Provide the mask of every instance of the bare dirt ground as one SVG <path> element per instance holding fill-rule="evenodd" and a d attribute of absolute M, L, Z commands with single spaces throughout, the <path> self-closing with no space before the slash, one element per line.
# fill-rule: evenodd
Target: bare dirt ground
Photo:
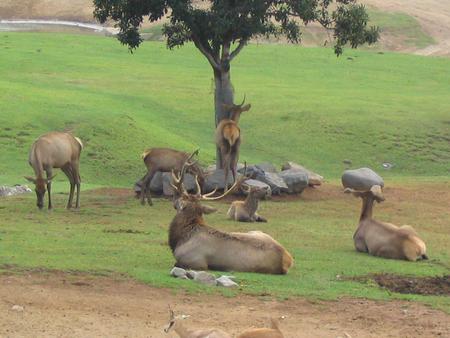
<path fill-rule="evenodd" d="M 284 301 L 279 301 L 246 296 L 227 298 L 216 295 L 196 295 L 162 289 L 156 289 L 118 276 L 114 278 L 55 272 L 35 271 L 22 274 L 0 274 L 0 337 L 175 337 L 175 334 L 164 334 L 163 328 L 167 321 L 169 304 L 180 314 L 191 315 L 185 322 L 186 326 L 194 328 L 214 326 L 225 330 L 234 335 L 248 327 L 266 325 L 269 317 L 284 317 L 280 325 L 286 337 L 298 338 L 307 337 L 450 337 L 450 315 L 414 303 L 395 301 L 385 302 L 351 299 L 344 299 L 334 302 L 311 302 L 299 299 Z"/>

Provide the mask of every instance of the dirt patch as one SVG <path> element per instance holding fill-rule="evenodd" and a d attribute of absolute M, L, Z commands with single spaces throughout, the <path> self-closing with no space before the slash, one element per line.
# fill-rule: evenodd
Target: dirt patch
<path fill-rule="evenodd" d="M 150 233 L 142 231 L 130 229 L 104 229 L 103 232 L 106 233 L 111 233 L 128 234 L 148 234 Z"/>
<path fill-rule="evenodd" d="M 400 276 L 391 274 L 377 274 L 371 277 L 378 285 L 387 289 L 393 292 L 396 292 L 404 294 L 437 295 L 450 295 L 450 275 L 431 277 Z"/>
<path fill-rule="evenodd" d="M 279 325 L 287 338 L 318 337 L 413 337 L 450 336 L 450 315 L 418 304 L 398 301 L 390 302 L 379 302 L 360 299 L 342 299 L 332 302 L 311 302 L 300 298 L 284 301 L 246 296 L 224 297 L 218 295 L 196 294 L 153 288 L 119 276 L 105 277 L 48 271 L 44 273 L 30 272 L 12 275 L 0 274 L 0 336 L 91 337 L 176 337 L 175 333 L 166 335 L 162 330 L 168 319 L 168 304 L 180 314 L 191 315 L 184 323 L 188 328 L 216 327 L 224 329 L 234 336 L 248 327 L 262 327 L 268 324 L 268 317 L 284 318 Z"/>

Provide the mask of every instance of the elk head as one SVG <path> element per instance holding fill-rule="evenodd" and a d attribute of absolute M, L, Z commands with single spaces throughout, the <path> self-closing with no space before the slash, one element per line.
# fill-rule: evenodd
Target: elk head
<path fill-rule="evenodd" d="M 29 176 L 25 176 L 25 180 L 26 179 L 34 184 L 35 184 L 35 190 L 37 198 L 37 205 L 39 209 L 42 209 L 44 205 L 44 199 L 46 191 L 46 187 L 52 180 L 56 175 L 54 175 L 51 177 L 46 179 L 41 177 L 35 178 Z"/>
<path fill-rule="evenodd" d="M 385 200 L 385 198 L 382 191 L 382 187 L 379 185 L 373 185 L 369 190 L 365 191 L 359 191 L 349 188 L 347 188 L 343 191 L 346 193 L 351 193 L 356 197 L 360 197 L 363 199 L 367 199 L 365 198 L 371 197 L 376 201 L 379 203 Z"/>
<path fill-rule="evenodd" d="M 227 104 L 223 104 L 223 108 L 224 110 L 229 112 L 230 119 L 238 123 L 241 113 L 250 110 L 251 106 L 251 104 L 246 104 L 244 107 L 245 100 L 246 98 L 244 94 L 244 98 L 241 104 L 235 105 L 237 104 L 230 104 L 232 105 Z"/>

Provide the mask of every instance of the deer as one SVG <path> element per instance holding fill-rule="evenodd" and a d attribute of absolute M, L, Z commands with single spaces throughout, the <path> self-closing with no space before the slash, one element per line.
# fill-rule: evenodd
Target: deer
<path fill-rule="evenodd" d="M 176 261 L 174 266 L 182 268 L 197 270 L 209 270 L 253 272 L 272 274 L 286 274 L 293 265 L 293 259 L 290 253 L 279 243 L 267 234 L 260 231 L 251 231 L 246 233 L 221 231 L 209 226 L 204 220 L 203 215 L 213 213 L 216 209 L 200 203 L 200 201 L 211 201 L 220 200 L 232 192 L 246 179 L 245 174 L 232 185 L 232 187 L 219 196 L 212 197 L 218 189 L 203 195 L 196 176 L 196 193 L 190 195 L 183 186 L 183 176 L 186 170 L 185 165 L 179 174 L 172 172 L 173 182 L 172 186 L 177 192 L 177 196 L 173 202 L 176 213 L 169 227 L 169 245 Z"/>
<path fill-rule="evenodd" d="M 233 183 L 236 179 L 237 175 L 237 164 L 239 157 L 239 150 L 241 141 L 239 124 L 240 115 L 244 112 L 250 110 L 251 104 L 244 105 L 245 101 L 245 95 L 242 103 L 238 105 L 234 104 L 228 105 L 223 103 L 223 108 L 229 112 L 229 118 L 222 119 L 217 125 L 215 135 L 215 142 L 220 151 L 221 159 L 221 165 L 224 170 L 225 190 L 228 190 L 228 181 L 229 171 L 231 170 L 233 177 Z"/>
<path fill-rule="evenodd" d="M 212 328 L 208 329 L 203 329 L 191 330 L 185 327 L 181 321 L 184 316 L 175 316 L 175 313 L 169 308 L 169 322 L 164 330 L 168 334 L 172 329 L 177 333 L 180 338 L 231 338 L 231 336 L 225 332 L 219 329 Z"/>
<path fill-rule="evenodd" d="M 68 178 L 70 183 L 70 188 L 69 199 L 67 205 L 67 209 L 72 208 L 75 186 L 76 188 L 76 202 L 75 207 L 79 209 L 80 189 L 81 182 L 79 168 L 80 155 L 83 148 L 83 143 L 79 138 L 64 132 L 49 132 L 39 137 L 32 145 L 29 155 L 29 165 L 33 168 L 36 177 L 24 176 L 27 180 L 35 184 L 35 190 L 37 198 L 37 208 L 42 209 L 44 205 L 44 199 L 46 191 L 48 191 L 48 209 L 52 209 L 51 192 L 52 179 L 57 175 L 53 175 L 53 168 L 60 168 Z M 45 171 L 46 177 L 43 176 Z"/>
<path fill-rule="evenodd" d="M 232 202 L 230 207 L 227 213 L 227 217 L 230 219 L 241 222 L 266 222 L 268 221 L 257 213 L 258 208 L 259 200 L 264 198 L 267 193 L 267 189 L 260 187 L 251 187 L 245 188 L 242 185 L 241 189 L 243 189 L 247 194 L 245 201 L 236 201 Z"/>
<path fill-rule="evenodd" d="M 237 336 L 237 338 L 282 338 L 284 337 L 280 329 L 279 330 L 279 325 L 278 321 L 273 318 L 271 318 L 271 327 L 269 328 L 260 328 L 250 329 L 246 330 Z"/>
<path fill-rule="evenodd" d="M 151 148 L 144 151 L 141 157 L 147 169 L 147 173 L 142 180 L 142 186 L 140 195 L 141 203 L 144 206 L 146 198 L 149 206 L 153 205 L 150 192 L 150 182 L 157 171 L 166 172 L 176 171 L 175 172 L 180 171 L 186 160 L 191 160 L 194 155 L 198 155 L 198 149 L 192 154 L 168 148 Z M 199 177 L 201 186 L 203 186 L 205 175 L 201 167 L 197 162 L 193 162 L 188 167 L 188 172 Z"/>
<path fill-rule="evenodd" d="M 399 259 L 411 261 L 415 261 L 419 259 L 428 259 L 426 252 L 426 245 L 411 226 L 405 225 L 399 227 L 393 224 L 379 221 L 372 218 L 373 208 L 374 202 L 380 203 L 385 200 L 382 190 L 382 186 L 375 185 L 366 191 L 357 191 L 348 187 L 343 192 L 351 193 L 356 197 L 362 198 L 362 208 L 358 227 L 353 236 L 355 247 L 357 251 L 380 257 L 394 259 Z"/>

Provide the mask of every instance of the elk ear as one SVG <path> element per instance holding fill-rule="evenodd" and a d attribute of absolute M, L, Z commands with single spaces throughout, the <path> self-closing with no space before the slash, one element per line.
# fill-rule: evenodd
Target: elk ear
<path fill-rule="evenodd" d="M 371 187 L 370 191 L 377 201 L 380 202 L 385 200 L 385 198 L 384 198 L 381 186 L 377 185 L 375 185 Z"/>
<path fill-rule="evenodd" d="M 28 176 L 24 176 L 24 178 L 28 180 L 30 182 L 34 183 L 35 184 L 36 183 L 36 179 L 32 177 Z"/>
<path fill-rule="evenodd" d="M 209 214 L 213 213 L 217 211 L 217 209 L 206 205 L 202 205 L 201 208 L 203 213 L 205 214 Z"/>
<path fill-rule="evenodd" d="M 251 104 L 248 104 L 246 105 L 241 108 L 241 112 L 244 112 L 250 110 L 251 106 Z"/>

